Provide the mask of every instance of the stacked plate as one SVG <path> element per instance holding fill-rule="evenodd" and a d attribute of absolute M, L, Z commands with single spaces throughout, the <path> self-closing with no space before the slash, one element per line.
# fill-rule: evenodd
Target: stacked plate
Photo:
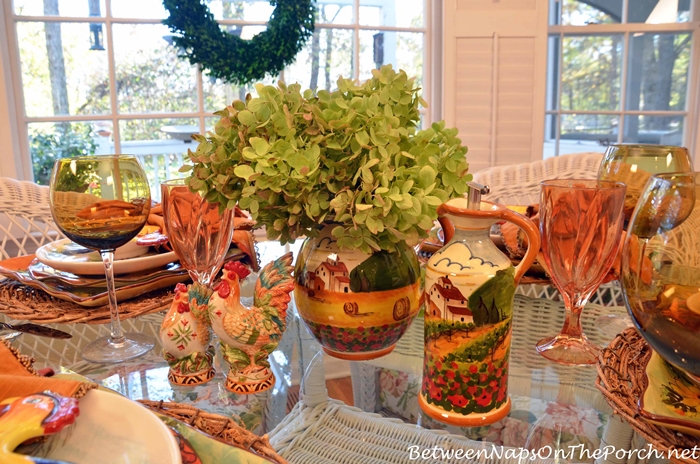
<path fill-rule="evenodd" d="M 46 244 L 37 250 L 36 254 L 0 261 L 0 275 L 19 281 L 24 284 L 42 290 L 55 297 L 88 307 L 102 306 L 108 303 L 103 261 L 98 253 L 82 247 L 66 239 Z M 143 247 L 135 252 L 120 253 L 121 249 L 117 253 L 114 261 L 115 285 L 118 301 L 123 301 L 153 290 L 169 287 L 189 279 L 188 273 L 180 264 L 174 252 L 159 253 Z M 226 259 L 240 259 L 244 254 L 237 248 L 231 248 Z"/>

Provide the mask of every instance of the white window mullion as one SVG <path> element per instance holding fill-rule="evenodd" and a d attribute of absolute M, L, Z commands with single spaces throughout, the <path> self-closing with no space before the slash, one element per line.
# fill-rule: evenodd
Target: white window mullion
<path fill-rule="evenodd" d="M 198 120 L 201 134 L 204 134 L 206 129 L 205 117 L 201 114 L 204 114 L 203 77 L 201 66 L 197 63 L 196 70 L 196 80 L 197 100 L 197 104 L 199 115 Z"/>
<path fill-rule="evenodd" d="M 115 62 L 114 43 L 112 25 L 111 0 L 105 0 L 105 19 L 106 35 L 108 55 L 108 67 L 110 90 L 110 99 L 111 113 L 113 124 L 112 132 L 114 140 L 114 145 L 115 153 L 121 153 L 121 143 L 120 128 L 118 114 L 118 102 L 116 84 L 116 73 Z"/>
<path fill-rule="evenodd" d="M 564 34 L 563 32 L 559 34 L 558 61 L 558 72 L 557 79 L 558 83 L 557 90 L 557 97 L 556 106 L 557 114 L 555 122 L 555 156 L 559 156 L 560 152 L 560 148 L 562 117 L 562 99 L 561 101 L 563 82 L 563 58 L 564 38 Z"/>
<path fill-rule="evenodd" d="M 14 100 L 14 107 L 9 108 L 9 112 L 16 114 L 16 130 L 18 134 L 18 146 L 20 153 L 30 154 L 28 138 L 28 125 L 26 119 L 26 113 L 24 101 L 24 96 L 20 63 L 17 30 L 13 19 L 14 13 L 12 2 L 11 0 L 3 0 L 6 21 L 8 46 L 11 80 L 11 86 L 13 90 L 9 103 Z M 23 179 L 33 180 L 33 170 L 32 161 L 30 156 L 21 156 L 20 159 L 16 158 L 15 172 L 20 175 Z"/>
<path fill-rule="evenodd" d="M 691 55 L 690 56 L 691 60 L 688 78 L 688 85 L 689 89 L 688 96 L 686 100 L 686 108 L 690 114 L 685 118 L 684 131 L 684 138 L 694 160 L 694 170 L 700 170 L 700 157 L 696 154 L 698 149 L 700 149 L 700 142 L 697 135 L 700 131 L 700 71 L 698 63 L 700 63 L 700 28 L 696 28 L 692 33 Z M 697 23 L 700 22 L 700 9 L 698 6 L 698 1 L 691 1 L 691 19 Z"/>
<path fill-rule="evenodd" d="M 359 81 L 360 71 L 360 53 L 359 16 L 360 0 L 354 0 L 353 23 L 354 28 L 353 37 L 354 44 L 353 49 L 353 78 L 355 81 Z"/>
<path fill-rule="evenodd" d="M 623 36 L 623 46 L 622 63 L 620 75 L 621 80 L 620 85 L 620 108 L 619 106 L 620 114 L 618 124 L 618 143 L 622 143 L 624 141 L 625 119 L 626 112 L 627 86 L 627 77 L 629 58 L 630 36 L 630 32 L 625 32 Z M 626 10 L 625 5 L 628 0 L 623 0 L 623 6 L 624 10 L 623 15 L 624 19 L 626 16 Z"/>

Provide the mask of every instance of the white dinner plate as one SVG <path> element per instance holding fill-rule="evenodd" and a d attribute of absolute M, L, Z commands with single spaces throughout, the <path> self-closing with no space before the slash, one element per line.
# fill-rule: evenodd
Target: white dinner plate
<path fill-rule="evenodd" d="M 144 407 L 120 395 L 99 390 L 90 390 L 79 402 L 79 415 L 74 423 L 48 439 L 34 454 L 42 457 L 79 464 L 109 463 L 114 464 L 182 464 L 178 443 L 165 424 L 154 414 Z"/>
<path fill-rule="evenodd" d="M 66 239 L 62 239 L 42 246 L 35 253 L 37 259 L 44 264 L 56 269 L 79 275 L 104 275 L 104 265 L 98 252 L 89 250 Z M 178 260 L 175 252 L 157 253 L 148 251 L 145 255 L 123 259 L 115 259 L 113 268 L 115 274 L 124 274 L 145 271 L 158 268 Z"/>

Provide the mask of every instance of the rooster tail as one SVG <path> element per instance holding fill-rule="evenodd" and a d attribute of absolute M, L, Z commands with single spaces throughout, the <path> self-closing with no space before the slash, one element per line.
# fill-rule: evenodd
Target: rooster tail
<path fill-rule="evenodd" d="M 281 321 L 286 320 L 286 313 L 288 304 L 291 300 L 290 294 L 294 287 L 293 272 L 293 254 L 289 252 L 276 260 L 267 264 L 261 271 L 255 288 L 254 305 L 259 308 L 267 306 L 272 306 L 278 311 Z"/>

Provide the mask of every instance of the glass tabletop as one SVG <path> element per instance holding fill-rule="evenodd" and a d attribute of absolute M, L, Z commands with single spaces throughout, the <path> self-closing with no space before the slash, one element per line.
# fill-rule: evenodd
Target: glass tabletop
<path fill-rule="evenodd" d="M 507 417 L 489 426 L 466 428 L 453 427 L 428 417 L 421 412 L 418 403 L 423 372 L 423 317 L 420 313 L 391 353 L 375 360 L 349 363 L 354 402 L 354 406 L 368 412 L 376 412 L 427 428 L 443 430 L 468 438 L 501 445 L 534 449 L 555 444 L 559 447 L 582 445 L 585 449 L 598 449 L 612 417 L 611 411 L 602 395 L 595 387 L 596 371 L 594 366 L 570 367 L 555 364 L 537 355 L 534 346 L 542 337 L 557 334 L 564 318 L 563 304 L 549 299 L 519 295 L 515 297 L 513 331 L 508 376 L 508 391 L 513 405 Z M 168 367 L 158 347 L 146 357 L 127 363 L 112 366 L 82 365 L 76 371 L 133 399 L 163 400 L 189 404 L 205 411 L 230 417 L 255 433 L 267 433 L 285 417 L 293 369 L 298 368 L 302 379 L 301 394 L 305 394 L 304 384 L 310 375 L 324 376 L 323 369 L 311 369 L 325 354 L 292 307 L 288 313 L 288 327 L 280 344 L 270 357 L 276 382 L 272 390 L 252 395 L 233 394 L 224 388 L 224 380 L 227 367 L 218 353 L 215 364 L 217 375 L 211 382 L 193 387 L 172 386 L 167 379 Z M 596 344 L 605 345 L 615 336 L 600 329 L 598 322 L 604 316 L 625 314 L 624 307 L 589 304 L 583 312 L 584 331 Z M 262 242 L 257 245 L 262 265 L 289 251 L 297 252 L 301 241 L 289 246 L 282 246 L 276 242 Z M 520 291 L 532 295 L 546 294 L 521 286 Z M 156 333 L 160 323 L 154 318 L 153 326 Z M 60 364 L 52 360 L 54 368 Z"/>

